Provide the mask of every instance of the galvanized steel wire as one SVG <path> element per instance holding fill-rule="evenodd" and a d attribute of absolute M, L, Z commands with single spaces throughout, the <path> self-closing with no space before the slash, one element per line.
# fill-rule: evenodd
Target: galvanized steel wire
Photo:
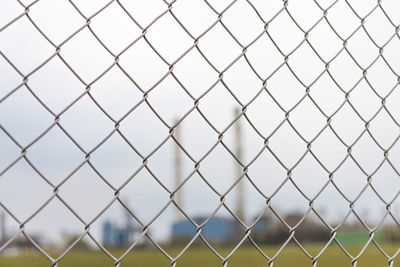
<path fill-rule="evenodd" d="M 386 105 L 386 101 L 394 91 L 399 90 L 400 76 L 391 65 L 384 54 L 385 48 L 393 39 L 400 39 L 400 26 L 396 25 L 382 4 L 383 0 L 378 0 L 373 8 L 364 16 L 360 15 L 349 0 L 336 0 L 325 8 L 316 0 L 312 1 L 320 10 L 322 15 L 310 28 L 304 29 L 291 13 L 289 0 L 282 1 L 281 9 L 269 20 L 265 19 L 251 0 L 245 1 L 254 11 L 254 16 L 263 23 L 264 28 L 254 40 L 245 44 L 240 41 L 224 22 L 224 16 L 238 0 L 231 1 L 221 12 L 214 8 L 213 1 L 203 0 L 215 16 L 215 21 L 199 35 L 192 34 L 174 11 L 174 4 L 179 0 L 169 1 L 164 0 L 164 11 L 157 16 L 147 25 L 141 25 L 120 0 L 112 0 L 90 16 L 86 16 L 75 3 L 77 0 L 67 1 L 86 22 L 61 42 L 56 44 L 41 29 L 30 15 L 30 11 L 40 0 L 34 1 L 28 5 L 16 0 L 25 10 L 0 28 L 0 33 L 21 19 L 26 18 L 54 49 L 52 54 L 29 73 L 25 73 L 0 50 L 0 56 L 20 75 L 20 83 L 2 97 L 0 104 L 22 88 L 27 88 L 32 96 L 51 114 L 54 120 L 48 127 L 28 144 L 23 146 L 2 124 L 1 129 L 20 150 L 20 155 L 0 172 L 2 176 L 20 161 L 26 161 L 30 166 L 53 190 L 53 195 L 25 220 L 21 221 L 1 202 L 0 206 L 19 224 L 19 229 L 0 249 L 1 253 L 18 235 L 23 234 L 55 267 L 81 239 L 87 235 L 118 267 L 128 253 L 135 249 L 142 238 L 147 237 L 169 260 L 172 266 L 179 266 L 179 259 L 189 248 L 195 240 L 201 239 L 220 260 L 222 266 L 228 266 L 229 259 L 239 248 L 243 242 L 249 241 L 265 259 L 266 264 L 273 266 L 275 260 L 290 241 L 294 241 L 308 258 L 313 266 L 317 266 L 318 260 L 330 244 L 336 243 L 351 261 L 354 267 L 370 243 L 376 246 L 387 260 L 388 266 L 394 266 L 394 259 L 400 251 L 390 256 L 374 238 L 376 229 L 380 227 L 386 217 L 392 217 L 399 228 L 400 223 L 391 210 L 391 205 L 399 197 L 400 189 L 392 200 L 388 201 L 381 197 L 371 182 L 375 173 L 387 162 L 399 177 L 400 169 L 388 156 L 391 149 L 400 140 L 400 133 L 390 146 L 386 147 L 380 144 L 369 129 L 369 125 L 380 112 L 386 112 L 400 129 L 400 123 Z M 53 258 L 25 232 L 25 226 L 54 199 L 58 199 L 69 209 L 82 224 L 84 231 L 58 258 Z M 59 128 L 84 155 L 79 165 L 60 182 L 56 184 L 39 171 L 29 156 L 29 148 L 54 128 Z M 58 193 L 64 184 L 84 165 L 89 166 L 114 192 L 114 198 L 90 221 L 85 220 L 74 211 Z M 30 87 L 30 77 L 54 58 L 59 58 L 85 88 L 81 94 L 61 111 L 56 114 Z M 359 221 L 369 233 L 369 239 L 358 255 L 351 254 L 336 238 L 336 233 L 341 224 L 333 228 L 314 207 L 314 203 L 328 185 L 333 185 L 347 202 L 349 208 L 344 220 L 351 215 L 355 215 Z M 90 233 L 91 226 L 114 202 L 119 202 L 141 226 L 141 237 L 129 247 L 123 255 L 117 258 Z M 113 130 L 90 150 L 84 149 L 61 124 L 64 113 L 72 107 L 84 96 L 88 96 L 114 124 Z M 142 160 L 141 166 L 118 188 L 111 184 L 91 162 L 91 154 L 99 148 L 113 135 L 120 135 L 126 143 Z M 152 220 L 146 224 L 141 221 L 120 198 L 120 192 L 143 169 L 147 170 L 166 192 L 170 195 L 170 199 Z M 130 110 L 118 120 L 112 117 L 91 94 L 92 86 L 113 68 L 119 68 L 142 94 L 142 100 L 133 104 Z M 89 82 L 85 81 L 60 53 L 68 42 L 84 29 L 88 29 L 95 39 L 114 60 L 102 73 Z M 170 256 L 149 232 L 149 226 L 172 204 L 196 227 L 196 234 L 176 257 Z M 148 154 L 141 153 L 119 128 L 124 119 L 141 105 L 147 105 L 158 118 L 169 130 L 169 134 Z M 361 81 L 368 81 L 367 72 L 379 59 L 383 60 L 398 81 L 385 96 L 380 95 L 370 83 L 370 88 L 382 104 L 374 116 L 368 120 L 360 115 L 350 98 L 352 92 Z M 91 26 L 91 20 L 112 4 L 117 4 L 126 15 L 141 31 L 141 35 L 132 37 L 132 42 L 118 53 L 112 51 Z M 133 77 L 119 62 L 120 56 L 139 41 L 143 40 L 168 67 L 168 71 L 149 88 L 142 88 Z M 168 189 L 147 164 L 149 159 L 169 140 L 173 140 L 193 163 L 193 168 L 190 174 L 183 178 L 181 185 L 173 190 Z M 181 208 L 176 200 L 176 193 L 194 174 L 198 174 L 219 198 L 219 205 L 203 224 L 199 225 Z M 173 61 L 167 60 L 155 47 L 146 35 L 149 29 L 166 14 L 170 14 L 192 40 L 192 45 L 183 53 Z M 168 123 L 156 110 L 149 99 L 149 94 L 168 77 L 173 77 L 193 101 L 192 107 L 173 124 Z M 226 209 L 242 227 L 245 233 L 229 255 L 223 256 L 202 236 L 202 227 L 221 209 Z M 213 146 L 199 159 L 195 159 L 175 136 L 175 128 L 193 112 L 198 112 L 202 118 L 215 132 L 218 137 Z M 195 98 L 174 73 L 174 66 L 192 50 L 197 50 L 209 67 L 218 74 L 218 78 L 199 96 Z M 218 145 L 222 145 L 241 167 L 241 173 L 226 192 L 220 192 L 210 184 L 200 169 L 201 164 Z M 241 110 L 225 129 L 219 131 L 207 117 L 199 105 L 203 99 L 218 83 L 222 83 L 226 89 L 236 100 Z M 242 179 L 247 179 L 265 200 L 265 210 L 251 226 L 247 224 L 225 204 L 226 197 Z M 289 237 L 274 255 L 267 255 L 251 236 L 253 227 L 267 210 L 272 212 L 288 230 Z M 224 140 L 224 135 L 240 118 L 244 118 L 258 136 L 264 140 L 264 144 L 252 160 L 245 162 L 236 155 Z M 216 25 L 221 25 L 241 50 L 230 63 L 223 68 L 218 68 L 210 57 L 198 45 L 202 40 Z M 248 170 L 264 151 L 271 153 L 286 172 L 286 177 L 280 186 L 272 194 L 267 195 L 253 182 Z M 292 227 L 276 211 L 273 204 L 274 197 L 286 183 L 292 183 L 308 202 L 308 209 L 298 224 Z M 286 116 L 269 135 L 264 135 L 246 113 L 247 109 L 259 96 L 262 92 L 266 92 Z M 243 58 L 259 80 L 259 91 L 247 102 L 242 102 L 224 81 L 224 73 Z M 332 233 L 329 240 L 317 255 L 311 254 L 295 237 L 296 229 L 310 213 L 314 213 Z M 306 149 L 300 158 L 291 166 L 286 165 L 269 145 L 269 141 L 284 123 L 288 123 L 304 144 Z M 287 67 L 295 78 L 304 88 L 303 97 L 289 109 L 285 108 L 268 89 L 268 81 L 283 67 Z M 315 196 L 306 195 L 292 178 L 292 171 L 310 154 L 326 173 L 329 178 Z M 248 49 L 262 37 L 268 37 L 284 59 L 281 63 L 269 76 L 265 77 L 256 70 L 247 54 Z M 327 122 L 311 140 L 297 130 L 291 119 L 291 112 L 306 99 L 310 100 L 324 117 Z M 328 127 L 347 150 L 347 154 L 334 169 L 327 167 L 313 151 L 313 144 Z M 314 84 L 326 73 L 344 94 L 343 103 L 331 114 L 326 114 L 310 93 Z M 282 13 L 289 15 L 291 22 L 305 36 L 291 51 L 285 54 L 269 32 L 269 25 Z M 308 45 L 323 64 L 324 68 L 314 81 L 306 84 L 291 66 L 291 56 L 303 45 Z M 366 178 L 366 183 L 355 199 L 349 199 L 335 183 L 335 174 L 348 159 L 354 161 Z M 354 204 L 368 187 L 372 189 L 386 207 L 385 216 L 376 227 L 370 228 L 354 208 Z M 347 103 L 364 124 L 364 129 L 353 143 L 347 143 L 330 122 Z M 327 23 L 343 45 L 330 60 L 324 59 L 309 39 L 309 35 L 323 21 Z M 372 173 L 365 170 L 352 153 L 352 149 L 364 135 L 370 136 L 381 150 L 384 159 Z M 350 56 L 362 73 L 357 82 L 352 88 L 343 88 L 331 73 L 331 64 L 343 53 Z M 359 20 L 359 25 L 349 36 L 345 37 L 339 34 L 328 17 L 329 11 L 340 2 L 345 2 L 348 8 Z M 347 45 L 354 35 L 361 31 L 366 32 L 370 42 L 380 51 L 368 66 L 363 67 L 352 54 Z M 382 12 L 391 26 L 393 33 L 382 46 L 378 44 L 364 24 L 374 12 Z"/>

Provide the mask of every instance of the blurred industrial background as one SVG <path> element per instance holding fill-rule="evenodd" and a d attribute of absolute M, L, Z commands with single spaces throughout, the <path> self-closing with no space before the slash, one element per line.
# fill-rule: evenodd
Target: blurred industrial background
<path fill-rule="evenodd" d="M 12 257 L 35 255 L 45 259 L 49 265 L 55 266 L 76 251 L 102 254 L 116 266 L 139 250 L 153 250 L 163 256 L 169 265 L 176 266 L 192 248 L 204 247 L 224 266 L 244 248 L 253 249 L 270 266 L 292 245 L 314 266 L 328 253 L 337 249 L 354 267 L 368 249 L 375 249 L 387 265 L 393 266 L 398 253 L 400 218 L 400 35 L 400 2 L 396 0 L 217 0 L 148 0 L 1 0 L 0 8 L 0 266 Z"/>

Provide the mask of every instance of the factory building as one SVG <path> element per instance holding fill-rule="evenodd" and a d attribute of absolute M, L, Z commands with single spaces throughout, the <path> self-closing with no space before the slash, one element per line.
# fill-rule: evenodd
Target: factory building
<path fill-rule="evenodd" d="M 214 217 L 202 227 L 202 236 L 206 238 L 208 242 L 209 241 L 219 243 L 225 243 L 230 241 L 229 238 L 231 238 L 234 233 L 234 229 L 235 225 L 233 221 L 227 218 L 221 217 Z M 189 221 L 179 221 L 174 223 L 172 227 L 172 236 L 173 240 L 180 239 L 191 239 L 196 233 L 196 227 Z M 192 218 L 194 222 L 199 225 L 203 223 L 207 218 L 205 217 L 200 216 Z"/>
<path fill-rule="evenodd" d="M 244 228 L 233 218 L 231 219 L 227 217 L 214 217 L 202 227 L 202 236 L 209 241 L 219 243 L 227 243 L 236 242 L 244 236 Z M 171 233 L 171 238 L 172 242 L 179 240 L 184 240 L 191 239 L 196 233 L 196 227 L 189 221 L 184 219 L 181 213 L 177 210 L 175 221 L 172 226 Z M 244 222 L 246 222 L 246 210 L 244 206 L 245 200 L 245 191 L 244 184 L 240 182 L 236 184 L 235 207 L 235 213 L 238 218 Z M 242 157 L 243 152 L 242 145 L 242 133 L 240 121 L 237 121 L 234 129 L 235 151 L 236 158 L 240 160 Z M 178 189 L 182 182 L 182 170 L 181 153 L 179 148 L 176 144 L 175 157 L 175 187 Z M 254 227 L 252 232 L 256 234 L 263 234 L 271 227 L 269 217 L 262 217 Z M 182 208 L 184 205 L 182 190 L 176 192 L 174 198 L 175 204 Z M 236 168 L 232 183 L 237 179 L 242 176 L 243 169 L 240 165 L 235 163 Z M 198 215 L 191 218 L 198 225 L 200 225 L 208 218 L 205 216 Z M 174 133 L 175 139 L 179 141 L 181 136 L 179 127 L 176 127 Z M 235 110 L 235 117 L 240 116 L 240 110 Z"/>
<path fill-rule="evenodd" d="M 229 243 L 236 242 L 241 239 L 244 235 L 244 230 L 235 219 L 231 219 L 224 217 L 214 217 L 204 225 L 201 233 L 204 238 L 208 241 L 221 244 L 225 244 Z M 172 227 L 172 241 L 181 239 L 186 240 L 190 240 L 196 233 L 196 228 L 190 221 L 184 220 L 186 221 L 179 221 L 174 223 Z M 271 229 L 271 225 L 272 223 L 269 217 L 264 216 L 256 223 L 252 229 L 252 233 L 255 235 L 265 235 L 265 233 Z M 201 225 L 208 217 L 198 216 L 191 219 L 198 225 Z"/>
<path fill-rule="evenodd" d="M 124 247 L 129 245 L 132 240 L 133 243 L 133 238 L 134 234 L 131 230 L 130 232 L 126 227 L 118 227 L 118 225 L 107 220 L 103 223 L 102 228 L 102 237 L 103 243 L 105 246 L 112 247 Z"/>
<path fill-rule="evenodd" d="M 139 227 L 135 223 L 131 215 L 126 211 L 124 211 L 125 215 L 125 221 L 123 225 L 118 224 L 109 220 L 104 221 L 102 225 L 102 237 L 103 245 L 109 247 L 126 247 L 132 244 L 140 231 Z"/>

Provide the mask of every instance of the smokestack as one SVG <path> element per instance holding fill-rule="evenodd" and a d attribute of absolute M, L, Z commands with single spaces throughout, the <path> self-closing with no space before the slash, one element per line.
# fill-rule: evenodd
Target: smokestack
<path fill-rule="evenodd" d="M 125 208 L 123 208 L 123 212 L 125 219 L 125 225 L 123 226 L 127 235 L 128 243 L 133 242 L 134 238 L 134 230 L 135 230 L 133 217 L 132 216 Z M 124 202 L 125 206 L 129 208 L 129 203 L 127 199 L 124 199 Z"/>
<path fill-rule="evenodd" d="M 243 221 L 247 218 L 245 218 L 244 199 L 244 193 L 243 182 L 242 182 L 244 178 L 242 178 L 242 179 L 236 186 L 237 190 L 236 209 L 236 213 L 237 217 Z M 242 135 L 241 128 L 240 119 L 236 122 L 235 127 L 235 154 L 237 158 L 241 161 L 242 157 Z M 235 179 L 237 179 L 241 176 L 242 172 L 242 167 L 238 164 L 236 164 L 236 172 Z M 240 108 L 236 108 L 234 114 L 235 112 L 235 117 L 239 116 L 240 112 Z"/>
<path fill-rule="evenodd" d="M 175 149 L 174 153 L 175 157 L 175 172 L 174 176 L 175 180 L 175 188 L 179 187 L 182 181 L 182 163 L 181 152 L 179 147 L 176 143 L 175 145 Z M 182 190 L 179 191 L 175 193 L 175 202 L 178 206 L 182 208 Z M 174 130 L 174 135 L 175 139 L 179 142 L 181 139 L 180 133 L 180 129 L 177 125 Z M 176 213 L 176 221 L 180 221 L 183 220 L 183 215 L 177 208 Z M 178 120 L 176 120 L 177 124 Z"/>
<path fill-rule="evenodd" d="M 0 241 L 0 245 L 6 242 L 7 237 L 6 236 L 6 227 L 5 223 L 6 219 L 5 213 L 1 213 L 0 216 L 0 235 L 1 233 Z"/>

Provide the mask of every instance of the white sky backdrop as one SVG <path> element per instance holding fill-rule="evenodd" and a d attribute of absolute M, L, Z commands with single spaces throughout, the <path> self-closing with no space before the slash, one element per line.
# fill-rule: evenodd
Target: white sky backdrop
<path fill-rule="evenodd" d="M 23 221 L 52 195 L 52 188 L 40 178 L 25 161 L 21 160 L 0 178 L 0 201 Z M 23 146 L 29 144 L 53 122 L 54 118 L 32 95 L 24 86 L 0 103 L 0 123 Z M 0 50 L 25 76 L 55 52 L 55 48 L 38 32 L 25 16 L 0 32 Z M 56 126 L 27 150 L 28 159 L 52 182 L 58 184 L 86 157 Z M 82 93 L 86 88 L 57 56 L 28 77 L 28 85 L 47 107 L 57 114 Z M 59 189 L 59 193 L 84 220 L 89 221 L 113 198 L 114 193 L 86 163 Z M 89 151 L 113 130 L 114 124 L 87 95 L 60 116 L 60 123 L 85 150 Z M 113 63 L 114 59 L 86 28 L 62 45 L 59 53 L 86 83 L 90 83 Z M 29 16 L 54 44 L 59 45 L 86 22 L 67 0 L 41 0 L 29 9 Z M 114 119 L 118 120 L 144 96 L 118 67 L 114 67 L 91 86 L 91 94 Z M 91 162 L 112 185 L 119 187 L 141 164 L 141 158 L 116 133 L 91 155 Z M 118 54 L 142 32 L 115 2 L 91 19 L 91 28 L 113 53 Z M 168 135 L 168 130 L 144 102 L 121 122 L 120 129 L 142 154 L 147 155 Z M 121 192 L 122 197 L 143 222 L 149 222 L 169 199 L 169 194 L 145 171 L 141 171 Z M 119 57 L 119 63 L 143 90 L 147 90 L 168 71 L 168 67 L 142 38 Z M 147 29 L 147 38 L 168 62 L 175 62 L 194 42 L 168 13 Z M 193 106 L 193 101 L 170 75 L 149 93 L 148 100 L 170 125 Z M 83 232 L 83 225 L 55 199 L 26 225 L 27 233 L 41 233 L 51 239 L 58 239 L 60 231 Z M 198 97 L 218 79 L 218 73 L 212 69 L 195 48 L 174 66 L 174 73 L 191 94 Z M 221 25 L 217 25 L 200 39 L 198 46 L 218 69 L 222 70 L 240 54 L 242 49 L 229 35 Z M 222 21 L 242 44 L 248 44 L 263 31 L 264 25 L 246 1 L 238 0 L 223 16 Z M 183 146 L 198 160 L 219 138 L 195 110 L 180 124 Z M 199 107 L 218 130 L 223 130 L 233 119 L 233 110 L 240 105 L 219 82 L 200 102 Z M 204 1 L 177 0 L 171 9 L 190 32 L 197 37 L 219 18 Z M 201 164 L 200 169 L 211 184 L 222 193 L 228 188 L 234 179 L 234 160 L 220 144 Z M 224 73 L 224 82 L 243 104 L 249 102 L 261 88 L 262 84 L 243 57 Z M 183 188 L 184 209 L 192 216 L 209 214 L 218 206 L 219 200 L 196 173 Z M 266 195 L 271 194 L 286 177 L 286 172 L 267 150 L 250 166 L 249 175 Z M 267 137 L 284 118 L 284 114 L 264 90 L 245 112 L 258 130 Z M 285 65 L 268 80 L 267 89 L 285 109 L 290 109 L 306 92 Z M 265 79 L 285 60 L 265 34 L 249 47 L 246 54 L 256 71 Z M 269 145 L 285 165 L 292 166 L 306 150 L 306 145 L 286 123 L 270 138 Z M 329 175 L 308 154 L 293 172 L 293 179 L 308 197 L 315 195 L 327 180 Z M 293 124 L 306 139 L 311 140 L 326 123 L 326 119 L 307 97 L 289 116 Z M 304 83 L 309 84 L 324 70 L 324 64 L 305 42 L 289 59 L 289 64 Z M 270 23 L 268 30 L 284 54 L 288 53 L 302 41 L 304 35 L 290 19 L 285 11 Z M 312 150 L 331 172 L 346 155 L 346 148 L 327 128 L 312 145 Z M 310 88 L 310 94 L 326 114 L 331 114 L 344 101 L 345 96 L 326 73 Z M 309 33 L 309 40 L 324 60 L 330 60 L 342 47 L 342 43 L 324 20 Z M 315 206 L 330 223 L 340 222 L 349 205 L 330 184 L 315 202 Z M 350 158 L 335 174 L 334 180 L 348 198 L 354 198 L 366 183 L 366 177 Z M 332 127 L 350 145 L 364 129 L 364 124 L 347 103 L 332 119 Z M 361 78 L 362 72 L 344 50 L 330 65 L 330 72 L 346 92 Z M 171 140 L 149 158 L 148 166 L 168 188 L 173 189 L 173 144 Z M 381 101 L 363 80 L 350 94 L 350 101 L 365 119 L 369 120 L 381 106 Z M 378 94 L 385 96 L 398 84 L 398 79 L 380 57 L 368 71 L 367 77 Z M 361 24 L 344 1 L 340 0 L 327 15 L 337 33 L 345 38 Z M 380 53 L 361 28 L 348 42 L 348 49 L 363 68 L 368 66 Z M 308 203 L 289 181 L 273 199 L 271 204 L 282 214 L 292 211 L 306 211 Z M 168 8 L 163 1 L 146 1 L 120 1 L 138 22 L 145 26 Z M 353 155 L 370 174 L 383 159 L 383 152 L 367 134 L 353 148 Z M 399 129 L 384 110 L 370 123 L 370 131 L 384 148 L 388 148 L 399 135 Z M 312 0 L 289 1 L 288 9 L 303 29 L 308 29 L 324 14 Z M 365 26 L 378 45 L 384 45 L 396 31 L 378 7 L 365 21 Z M 372 179 L 379 193 L 388 201 L 400 190 L 400 177 L 385 162 Z M 369 187 L 355 205 L 366 220 L 375 221 L 383 215 L 385 206 Z M 248 164 L 263 146 L 263 141 L 242 117 L 244 150 L 243 161 Z M 0 98 L 4 97 L 24 79 L 0 56 Z M 245 180 L 247 220 L 263 211 L 266 200 Z M 4 133 L 0 131 L 0 169 L 4 168 L 20 155 L 20 150 Z M 150 228 L 154 236 L 161 239 L 167 236 L 174 217 L 174 208 L 168 208 Z M 383 54 L 395 72 L 400 73 L 400 38 L 398 34 L 385 46 Z M 2 0 L 0 4 L 0 28 L 25 10 L 15 0 Z M 271 19 L 283 6 L 281 0 L 252 0 L 254 5 L 265 20 Z M 116 203 L 92 225 L 92 233 L 100 239 L 101 223 L 107 218 L 122 221 L 121 207 Z M 396 119 L 400 122 L 400 90 L 399 85 L 386 100 L 386 105 Z M 73 1 L 87 17 L 99 10 L 107 1 L 75 1 Z M 396 25 L 400 24 L 399 1 L 382 0 L 382 6 Z M 363 17 L 376 5 L 376 1 L 351 0 L 354 9 Z M 389 158 L 400 171 L 400 141 L 390 149 Z M 231 2 L 216 0 L 209 3 L 219 12 Z M 184 156 L 184 174 L 189 174 L 194 169 L 194 163 Z M 234 150 L 232 129 L 226 132 L 223 140 Z M 227 196 L 227 204 L 234 209 L 235 190 Z M 18 225 L 9 218 L 9 229 L 17 230 Z M 396 214 L 400 204 L 398 199 L 393 205 Z M 328 7 L 331 1 L 320 1 L 321 6 Z M 228 214 L 224 209 L 219 214 Z"/>

